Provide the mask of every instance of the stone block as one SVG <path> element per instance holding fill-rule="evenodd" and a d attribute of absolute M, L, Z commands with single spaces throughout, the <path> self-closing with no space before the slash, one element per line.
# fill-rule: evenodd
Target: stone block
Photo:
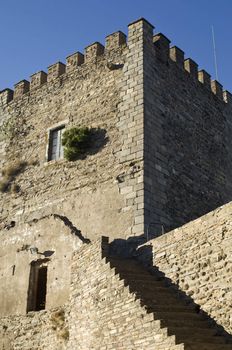
<path fill-rule="evenodd" d="M 62 62 L 58 62 L 48 67 L 48 70 L 47 81 L 50 82 L 54 80 L 60 76 L 61 75 L 65 73 L 66 66 Z"/>
<path fill-rule="evenodd" d="M 68 56 L 66 59 L 66 72 L 68 73 L 76 69 L 76 68 L 84 63 L 84 55 L 82 53 L 78 52 L 77 52 L 73 54 Z"/>

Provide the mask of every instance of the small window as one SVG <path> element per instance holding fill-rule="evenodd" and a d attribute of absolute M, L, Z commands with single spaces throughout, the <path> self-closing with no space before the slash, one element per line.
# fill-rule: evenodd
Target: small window
<path fill-rule="evenodd" d="M 64 129 L 64 126 L 57 128 L 49 131 L 49 144 L 48 157 L 48 161 L 52 160 L 56 160 L 62 158 L 63 158 L 63 153 L 62 138 L 62 134 L 65 128 Z"/>

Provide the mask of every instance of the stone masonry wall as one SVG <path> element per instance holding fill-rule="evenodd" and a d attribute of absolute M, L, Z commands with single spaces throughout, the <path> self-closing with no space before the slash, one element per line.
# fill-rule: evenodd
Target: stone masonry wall
<path fill-rule="evenodd" d="M 13 93 L 7 89 L 1 92 L 0 93 L 0 130 L 2 129 L 4 124 L 7 125 L 8 125 L 8 121 L 9 115 L 6 111 L 8 102 L 12 99 Z M 5 150 L 6 146 L 6 143 L 3 136 L 0 132 L 0 168 L 2 168 L 6 154 Z M 1 178 L 1 173 L 0 176 Z"/>
<path fill-rule="evenodd" d="M 130 212 L 125 213 L 118 213 L 124 205 L 123 196 L 119 194 L 116 178 L 120 172 L 115 157 L 115 151 L 120 145 L 120 136 L 115 125 L 117 120 L 116 107 L 119 100 L 117 83 L 121 70 L 110 71 L 106 66 L 107 60 L 101 56 L 98 62 L 91 62 L 80 68 L 43 85 L 37 89 L 9 102 L 8 111 L 17 122 L 18 131 L 10 141 L 4 165 L 4 169 L 16 159 L 21 159 L 29 163 L 24 172 L 18 175 L 15 181 L 20 188 L 19 193 L 9 192 L 0 194 L 2 203 L 1 212 L 1 220 L 6 222 L 12 220 L 24 222 L 39 218 L 45 215 L 54 213 L 67 216 L 84 233 L 89 232 L 94 236 L 105 227 L 109 226 L 107 231 L 112 232 L 114 218 L 120 223 L 117 227 L 118 233 L 126 231 L 131 226 Z M 100 128 L 101 132 L 96 139 L 90 154 L 86 159 L 73 162 L 67 162 L 62 160 L 46 162 L 46 153 L 48 129 L 53 127 L 65 121 L 67 127 L 78 125 Z"/>
<path fill-rule="evenodd" d="M 130 24 L 128 30 L 128 41 L 123 33 L 117 32 L 107 37 L 105 49 L 99 42 L 86 47 L 84 56 L 78 52 L 68 57 L 66 66 L 59 62 L 49 67 L 48 74 L 41 72 L 33 74 L 30 83 L 24 80 L 16 84 L 13 101 L 9 89 L 0 93 L 0 123 L 11 119 L 10 132 L 0 144 L 0 159 L 3 172 L 17 159 L 28 163 L 24 171 L 13 180 L 12 192 L 0 194 L 2 205 L 0 209 L 0 219 L 5 222 L 12 220 L 26 222 L 49 213 L 56 213 L 67 216 L 88 238 L 94 238 L 104 232 L 113 237 L 127 237 L 152 232 L 156 235 L 161 234 L 161 224 L 167 230 L 177 227 L 231 200 L 232 196 L 232 146 L 231 133 L 232 95 L 224 91 L 218 82 L 210 80 L 210 76 L 203 70 L 198 72 L 198 65 L 190 59 L 184 61 L 184 53 L 176 47 L 169 48 L 170 41 L 162 34 L 153 35 L 153 26 L 143 18 Z M 85 125 L 98 130 L 89 155 L 84 159 L 72 163 L 63 160 L 47 162 L 48 131 L 62 124 L 71 127 L 77 125 Z"/>
<path fill-rule="evenodd" d="M 85 57 L 79 53 L 67 58 L 66 73 L 60 62 L 49 68 L 47 82 L 43 80 L 47 74 L 39 72 L 32 76 L 30 88 L 28 82 L 24 81 L 16 84 L 13 101 L 4 101 L 0 109 L 0 115 L 12 121 L 12 127 L 8 135 L 4 135 L 4 156 L 1 162 L 3 172 L 16 161 L 23 161 L 27 163 L 23 171 L 12 180 L 18 191 L 13 190 L 0 194 L 2 205 L 0 209 L 1 221 L 7 223 L 13 219 L 17 222 L 27 222 L 53 213 L 67 216 L 84 235 L 88 235 L 92 238 L 104 231 L 113 236 L 131 235 L 134 226 L 138 224 L 134 217 L 140 215 L 139 201 L 142 197 L 141 190 L 141 141 L 142 129 L 140 125 L 134 127 L 133 117 L 127 120 L 125 111 L 130 107 L 130 101 L 123 100 L 129 89 L 134 90 L 140 78 L 134 70 L 135 81 L 130 82 L 126 72 L 131 70 L 132 60 L 122 69 L 127 56 L 132 55 L 131 51 L 139 51 L 140 47 L 134 47 L 134 38 L 137 34 L 132 31 L 126 46 L 124 33 L 118 32 L 106 37 L 106 48 L 96 43 L 86 48 Z M 79 125 L 95 128 L 96 134 L 90 153 L 86 158 L 73 162 L 62 160 L 47 162 L 48 130 L 64 123 L 68 127 Z M 129 140 L 126 134 L 130 127 L 134 133 Z M 141 96 L 135 93 L 135 106 Z M 141 129 L 137 137 L 135 131 Z M 137 193 L 141 198 L 136 201 Z M 126 77 L 123 83 L 124 73 Z M 126 156 L 129 151 L 130 157 Z"/>
<path fill-rule="evenodd" d="M 108 243 L 104 237 L 95 242 L 82 247 L 80 251 L 74 254 L 72 263 L 71 292 L 69 303 L 62 307 L 46 311 L 30 312 L 26 315 L 4 317 L 0 319 L 0 350 L 46 350 L 71 350 L 75 349 L 84 350 L 113 350 L 139 350 L 143 349 L 150 350 L 156 349 L 161 350 L 183 350 L 184 344 L 176 345 L 175 336 L 168 334 L 167 328 L 161 327 L 160 320 L 154 320 L 153 314 L 148 314 L 146 310 L 129 290 L 129 287 L 125 287 L 123 282 L 116 273 L 114 268 L 111 268 L 106 258 Z"/>
<path fill-rule="evenodd" d="M 120 92 L 121 102 L 119 105 L 119 121 L 118 125 L 123 141 L 123 146 L 118 155 L 119 161 L 124 164 L 131 165 L 131 171 L 126 174 L 122 174 L 121 179 L 122 180 L 119 184 L 120 192 L 125 194 L 126 201 L 128 210 L 132 205 L 134 209 L 134 225 L 130 234 L 136 235 L 143 234 L 144 230 L 144 186 L 143 182 L 144 164 L 144 106 L 143 91 L 144 87 L 143 66 L 144 59 L 143 54 L 143 49 L 148 25 L 146 21 L 140 20 L 129 25 L 128 32 L 128 50 L 126 56 L 125 64 L 123 68 L 123 74 L 120 86 Z"/>
<path fill-rule="evenodd" d="M 13 218 L 17 221 L 28 221 L 48 213 L 56 213 L 67 216 L 85 235 L 90 234 L 92 238 L 104 231 L 112 237 L 119 237 L 143 234 L 144 230 L 144 143 L 144 75 L 145 47 L 152 44 L 152 27 L 147 21 L 142 19 L 130 24 L 128 28 L 128 40 L 126 44 L 124 33 L 118 32 L 107 37 L 105 50 L 101 44 L 95 43 L 86 48 L 84 56 L 78 53 L 68 57 L 66 68 L 60 62 L 49 67 L 48 74 L 41 72 L 32 75 L 30 84 L 24 80 L 16 84 L 13 101 L 4 101 L 0 109 L 4 117 L 12 121 L 9 134 L 5 139 L 5 157 L 2 161 L 3 171 L 17 159 L 27 162 L 25 169 L 13 182 L 21 191 L 0 194 L 3 205 L 1 209 L 1 220 L 7 221 Z M 62 160 L 47 162 L 48 130 L 64 123 L 68 127 L 83 125 L 99 129 L 95 142 L 87 158 L 71 163 Z"/>
<path fill-rule="evenodd" d="M 129 292 L 129 288 L 124 286 L 124 282 L 115 273 L 115 269 L 111 269 L 109 264 L 104 256 L 107 254 L 107 241 L 103 238 L 103 242 L 99 241 L 85 247 L 78 253 L 74 255 L 72 267 L 72 277 L 69 326 L 70 338 L 67 349 L 104 350 L 112 349 L 119 350 L 154 349 L 175 350 L 182 349 L 182 345 L 175 345 L 175 340 L 173 336 L 167 337 L 166 329 L 161 329 L 159 321 L 154 321 L 152 315 L 147 314 L 145 308 L 141 306 L 139 300 L 136 300 L 135 295 Z"/>
<path fill-rule="evenodd" d="M 66 349 L 68 338 L 68 332 L 66 318 L 68 314 L 67 308 L 63 307 L 64 308 L 55 309 L 47 311 L 31 312 L 24 316 L 17 316 L 5 317 L 0 319 L 0 350 L 36 350 L 40 349 L 57 350 L 62 350 Z"/>
<path fill-rule="evenodd" d="M 148 260 L 153 259 L 153 264 L 181 290 L 194 300 L 198 305 L 220 325 L 222 325 L 227 332 L 231 334 L 232 330 L 231 302 L 232 298 L 232 204 L 230 203 L 194 221 L 164 235 L 152 240 L 143 247 L 143 258 Z"/>
<path fill-rule="evenodd" d="M 155 234 L 160 234 L 160 224 L 166 225 L 166 231 L 179 226 L 200 216 L 232 200 L 232 154 L 231 131 L 232 109 L 231 96 L 228 92 L 224 92 L 224 100 L 222 87 L 218 82 L 210 80 L 210 76 L 204 71 L 199 71 L 196 63 L 190 59 L 184 60 L 184 53 L 176 47 L 169 48 L 170 41 L 162 34 L 156 34 L 153 38 L 153 42 L 146 46 L 144 66 L 144 81 L 145 127 L 144 131 L 145 143 L 144 155 L 145 169 L 144 177 L 145 195 L 145 227 L 152 223 L 149 232 Z"/>

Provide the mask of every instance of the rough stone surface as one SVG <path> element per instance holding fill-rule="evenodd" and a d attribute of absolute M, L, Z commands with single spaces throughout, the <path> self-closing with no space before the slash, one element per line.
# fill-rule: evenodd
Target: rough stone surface
<path fill-rule="evenodd" d="M 47 349 L 52 350 L 54 349 L 59 350 L 63 350 L 67 348 L 66 346 L 68 339 L 68 331 L 65 317 L 64 308 L 60 308 L 47 311 L 31 312 L 24 316 L 3 317 L 0 321 L 0 350 L 30 350 Z"/>
<path fill-rule="evenodd" d="M 232 320 L 231 311 L 232 289 L 232 219 L 232 204 L 230 203 L 202 217 L 151 241 L 140 249 L 141 257 L 154 265 L 172 281 L 175 286 L 192 298 L 197 305 L 214 319 L 228 332 L 232 334 Z"/>
<path fill-rule="evenodd" d="M 171 350 L 184 349 L 182 344 L 177 345 L 173 338 L 158 327 L 100 255 L 100 243 L 88 244 L 106 233 L 114 243 L 114 252 L 126 251 L 124 256 L 129 256 L 139 244 L 182 225 L 232 200 L 232 95 L 226 91 L 203 70 L 197 72 L 197 64 L 190 59 L 185 61 L 183 51 L 176 47 L 169 49 L 170 40 L 161 34 L 153 36 L 153 26 L 143 18 L 128 25 L 128 38 L 120 31 L 107 36 L 105 47 L 97 42 L 86 47 L 85 54 L 78 52 L 67 57 L 67 66 L 60 62 L 50 65 L 47 74 L 42 71 L 31 75 L 31 83 L 24 79 L 15 85 L 15 92 L 7 89 L 0 92 L 0 277 L 0 314 L 8 327 L 1 326 L 2 349 L 37 349 L 52 348 L 52 341 L 55 349 L 73 349 L 78 345 L 80 349 L 144 349 Z M 229 332 L 231 332 L 230 306 L 231 290 L 230 209 L 229 205 L 192 223 L 153 241 L 151 246 L 155 249 L 154 261 L 167 276 Z M 61 127 L 87 126 L 92 129 L 92 141 L 87 153 L 74 162 L 69 162 L 62 158 L 50 161 L 48 154 L 51 130 Z M 28 302 L 31 264 L 46 259 L 48 269 L 46 311 L 26 314 Z M 51 311 L 63 305 L 66 320 L 60 313 L 60 327 L 69 322 L 70 339 L 56 342 L 56 334 L 50 329 L 39 344 L 39 334 L 43 333 Z M 202 350 L 217 350 L 215 346 L 202 345 Z M 29 325 L 36 321 L 35 334 Z M 32 255 L 33 247 L 38 249 L 37 255 Z M 220 345 L 220 350 L 229 349 L 226 345 Z M 185 344 L 185 349 L 198 350 Z M 51 339 L 50 343 L 45 347 L 46 339 Z M 53 252 L 47 257 L 46 252 Z M 81 328 L 82 334 L 76 332 Z"/>
<path fill-rule="evenodd" d="M 118 32 L 106 37 L 106 51 L 98 42 L 88 46 L 88 59 L 78 52 L 78 62 L 74 62 L 72 68 L 65 71 L 65 66 L 60 63 L 52 65 L 55 75 L 46 84 L 45 73 L 33 84 L 28 92 L 29 85 L 17 92 L 13 101 L 8 89 L 0 93 L 0 118 L 2 126 L 0 145 L 0 161 L 2 169 L 19 158 L 29 163 L 25 171 L 14 180 L 21 189 L 17 195 L 6 193 L 0 195 L 4 205 L 1 209 L 1 220 L 6 222 L 14 217 L 17 221 L 26 222 L 33 217 L 38 218 L 49 212 L 68 216 L 83 233 L 92 237 L 106 232 L 113 237 L 138 236 L 156 225 L 156 235 L 160 234 L 162 225 L 168 230 L 179 226 L 231 200 L 232 196 L 231 122 L 231 104 L 226 93 L 224 102 L 215 82 L 207 86 L 206 76 L 210 82 L 210 76 L 204 71 L 199 72 L 199 82 L 196 78 L 196 72 L 183 62 L 183 51 L 173 47 L 168 58 L 169 40 L 161 35 L 153 37 L 153 28 L 145 19 L 129 24 L 127 44 L 123 33 Z M 61 160 L 47 163 L 48 138 L 49 130 L 63 124 L 67 127 L 82 125 L 99 129 L 89 155 L 84 159 L 71 163 Z M 69 68 L 71 59 L 69 55 L 67 62 Z M 25 81 L 18 84 L 24 87 Z"/>
<path fill-rule="evenodd" d="M 69 350 L 73 349 L 118 350 L 151 349 L 164 350 L 190 350 L 194 349 L 215 350 L 232 350 L 232 345 L 228 341 L 213 329 L 206 319 L 174 294 L 171 287 L 162 282 L 158 276 L 149 274 L 133 259 L 117 259 L 109 257 L 108 240 L 104 237 L 95 242 L 81 247 L 72 257 L 71 290 L 69 301 L 62 307 L 47 311 L 31 312 L 26 315 L 4 317 L 0 319 L 0 345 L 2 350 L 21 349 L 51 349 Z M 216 307 L 220 304 L 218 299 L 213 301 Z"/>

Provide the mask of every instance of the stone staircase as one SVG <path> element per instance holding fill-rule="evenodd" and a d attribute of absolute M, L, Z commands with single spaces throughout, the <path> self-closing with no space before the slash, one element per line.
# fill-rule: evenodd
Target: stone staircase
<path fill-rule="evenodd" d="M 131 258 L 125 259 L 115 258 L 108 258 L 110 265 L 124 282 L 125 286 L 128 286 L 131 293 L 135 294 L 137 299 L 139 299 L 142 306 L 145 307 L 148 314 L 152 314 L 155 320 L 159 321 L 162 328 L 166 329 L 169 336 L 175 336 L 176 342 L 182 349 L 189 350 L 232 350 L 232 344 L 227 343 L 228 341 L 224 336 L 220 335 L 218 330 L 206 316 L 199 312 L 195 306 L 191 304 L 186 300 L 181 298 L 177 291 L 170 287 L 165 278 L 161 276 L 158 272 L 153 274 L 149 272 L 138 262 Z"/>

